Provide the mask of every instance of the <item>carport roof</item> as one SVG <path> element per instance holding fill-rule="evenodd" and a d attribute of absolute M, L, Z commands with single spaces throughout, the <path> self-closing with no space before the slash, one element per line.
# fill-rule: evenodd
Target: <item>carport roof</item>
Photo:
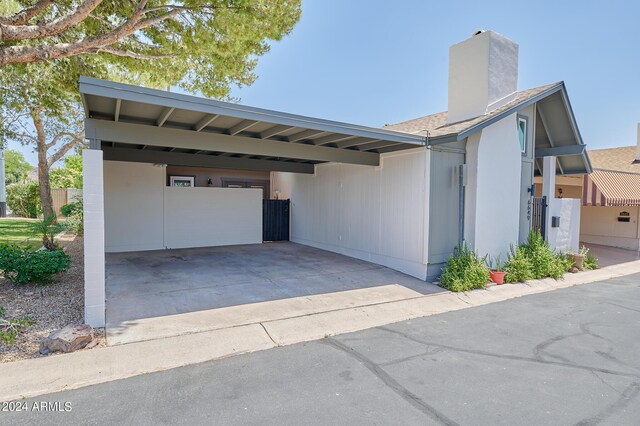
<path fill-rule="evenodd" d="M 309 117 L 147 88 L 87 77 L 80 77 L 80 90 L 85 111 L 87 138 L 100 141 L 106 159 L 151 162 L 173 164 L 292 171 L 313 173 L 313 164 L 325 162 L 338 162 L 371 165 L 379 165 L 379 154 L 418 147 L 426 145 L 426 136 L 375 128 Z"/>

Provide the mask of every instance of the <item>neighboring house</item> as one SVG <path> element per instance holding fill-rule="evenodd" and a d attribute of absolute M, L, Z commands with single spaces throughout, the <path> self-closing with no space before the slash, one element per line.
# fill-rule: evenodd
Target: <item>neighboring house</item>
<path fill-rule="evenodd" d="M 591 173 L 591 167 L 562 82 L 518 92 L 518 45 L 498 34 L 487 30 L 450 48 L 449 89 L 449 111 L 378 129 L 267 110 L 83 77 L 79 83 L 86 114 L 86 134 L 91 148 L 84 150 L 85 264 L 85 322 L 95 326 L 104 326 L 105 252 L 130 251 L 261 243 L 263 239 L 262 202 L 265 192 L 273 198 L 290 199 L 290 240 L 384 265 L 424 280 L 435 278 L 457 245 L 463 240 L 481 254 L 505 258 L 511 244 L 524 240 L 532 226 L 542 228 L 553 248 L 572 251 L 578 248 L 579 200 L 554 198 L 555 176 Z M 533 175 L 540 174 L 549 209 L 537 212 L 547 220 L 535 222 Z"/>
<path fill-rule="evenodd" d="M 580 199 L 582 203 L 580 239 L 584 242 L 640 251 L 640 125 L 639 123 L 637 145 L 595 150 L 588 150 L 593 168 L 593 173 L 581 178 L 559 178 L 556 184 L 556 194 L 560 197 Z"/>

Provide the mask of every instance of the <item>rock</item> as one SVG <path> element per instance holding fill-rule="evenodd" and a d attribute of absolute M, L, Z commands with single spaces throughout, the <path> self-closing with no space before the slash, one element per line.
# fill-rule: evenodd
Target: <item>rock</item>
<path fill-rule="evenodd" d="M 59 330 L 56 330 L 49 334 L 46 338 L 41 341 L 40 348 L 40 353 L 46 355 L 53 352 L 62 352 L 66 353 L 76 351 L 85 347 L 93 340 L 93 330 L 88 324 L 71 324 Z"/>
<path fill-rule="evenodd" d="M 578 273 L 580 270 L 576 267 L 575 266 L 571 268 L 570 272 L 573 273 Z"/>

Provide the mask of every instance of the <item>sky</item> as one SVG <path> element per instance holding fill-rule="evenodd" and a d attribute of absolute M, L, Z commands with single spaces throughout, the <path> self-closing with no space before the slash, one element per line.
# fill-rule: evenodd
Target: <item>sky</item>
<path fill-rule="evenodd" d="M 231 94 L 243 104 L 321 118 L 376 127 L 446 110 L 447 96 L 448 46 L 468 38 L 475 29 L 491 29 L 519 43 L 519 91 L 561 80 L 565 82 L 581 134 L 589 149 L 632 145 L 636 143 L 637 124 L 640 120 L 640 32 L 637 22 L 640 11 L 640 2 L 612 0 L 603 1 L 539 0 L 535 2 L 505 1 L 333 0 L 303 0 L 302 18 L 291 33 L 281 41 L 273 43 L 270 52 L 260 58 L 255 71 L 259 78 L 253 85 L 234 89 Z M 35 157 L 30 148 L 20 148 L 34 165 Z"/>

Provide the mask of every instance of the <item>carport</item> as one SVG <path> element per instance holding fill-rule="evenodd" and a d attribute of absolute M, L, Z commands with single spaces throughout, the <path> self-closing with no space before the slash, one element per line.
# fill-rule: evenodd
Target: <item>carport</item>
<path fill-rule="evenodd" d="M 260 301 L 384 285 L 406 279 L 409 286 L 419 286 L 422 282 L 373 264 L 287 243 L 262 244 L 262 190 L 230 187 L 201 187 L 183 188 L 168 186 L 166 167 L 173 166 L 268 172 L 314 173 L 316 165 L 323 163 L 339 163 L 373 167 L 380 166 L 380 155 L 425 146 L 426 137 L 295 115 L 95 79 L 81 77 L 80 88 L 86 115 L 85 126 L 89 149 L 83 150 L 84 174 L 85 247 L 85 321 L 92 326 L 105 326 L 105 278 L 121 274 L 123 279 L 112 290 L 124 299 L 129 291 L 135 293 L 135 279 L 141 279 L 148 286 L 164 286 L 161 291 L 170 301 L 171 283 L 183 294 L 183 303 L 155 311 L 151 310 L 146 315 L 160 315 Z M 233 283 L 236 278 L 247 283 L 236 299 L 221 289 L 224 282 Z M 262 291 L 259 284 L 273 280 L 273 273 L 289 283 L 278 290 Z M 319 272 L 331 274 L 331 267 L 344 267 L 347 278 L 340 280 L 318 279 Z M 142 272 L 155 260 L 159 275 L 155 282 Z M 206 293 L 208 301 L 195 288 L 203 288 L 215 281 L 217 290 Z M 225 255 L 242 253 L 244 249 L 252 253 L 231 259 Z M 152 298 L 158 287 L 147 293 L 138 292 Z M 251 244 L 260 244 L 256 251 L 251 252 Z M 179 260 L 192 255 L 191 262 Z M 272 187 L 270 196 L 278 196 Z"/>

